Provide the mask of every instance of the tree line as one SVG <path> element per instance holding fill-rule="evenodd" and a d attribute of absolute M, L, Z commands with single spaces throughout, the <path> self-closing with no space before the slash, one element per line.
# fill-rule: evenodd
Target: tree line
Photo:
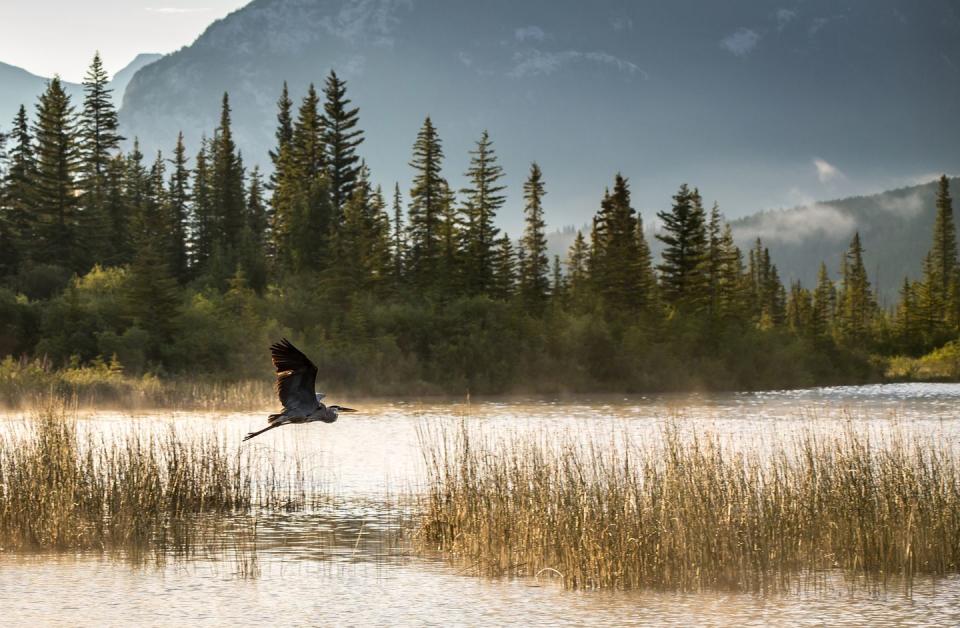
<path fill-rule="evenodd" d="M 269 334 L 288 333 L 322 349 L 330 380 L 347 386 L 374 380 L 386 390 L 414 383 L 419 390 L 496 392 L 513 389 L 659 389 L 691 387 L 760 387 L 855 381 L 878 377 L 878 356 L 921 355 L 956 338 L 960 322 L 960 278 L 949 181 L 940 178 L 934 238 L 920 280 L 905 279 L 895 308 L 878 307 L 863 261 L 863 243 L 855 233 L 834 277 L 824 262 L 816 286 L 783 285 L 769 251 L 759 239 L 747 252 L 739 248 L 716 203 L 708 210 L 698 189 L 681 184 L 669 207 L 658 212 L 662 259 L 653 260 L 641 216 L 632 206 L 629 179 L 617 173 L 601 199 L 588 234 L 578 232 L 566 258 L 548 257 L 546 235 L 547 175 L 533 162 L 523 185 L 524 231 L 516 241 L 496 227 L 505 199 L 504 174 L 489 133 L 482 132 L 469 156 L 466 187 L 454 191 L 444 175 L 444 149 L 438 130 L 428 116 L 417 134 L 409 164 L 415 174 L 409 191 L 380 189 L 360 155 L 364 134 L 343 80 L 331 71 L 319 91 L 313 84 L 299 103 L 293 103 L 285 83 L 279 98 L 270 176 L 246 166 L 233 138 L 229 96 L 224 93 L 218 125 L 190 155 L 180 133 L 168 155 L 144 156 L 135 138 L 127 152 L 99 54 L 84 80 L 84 101 L 76 106 L 54 77 L 30 113 L 22 106 L 0 143 L 0 354 L 42 357 L 54 366 L 112 359 L 133 371 L 246 376 Z"/>

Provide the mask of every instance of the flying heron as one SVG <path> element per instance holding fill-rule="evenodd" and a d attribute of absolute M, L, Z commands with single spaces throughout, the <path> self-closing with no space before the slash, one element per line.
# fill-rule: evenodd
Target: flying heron
<path fill-rule="evenodd" d="M 355 409 L 334 405 L 327 406 L 321 402 L 325 394 L 315 392 L 315 381 L 319 369 L 304 354 L 285 338 L 270 347 L 273 364 L 276 370 L 276 389 L 283 408 L 281 413 L 268 415 L 269 425 L 261 430 L 248 433 L 243 440 L 245 441 L 274 428 L 289 424 L 296 424 L 320 421 L 327 423 L 334 423 L 341 412 L 355 412 Z"/>

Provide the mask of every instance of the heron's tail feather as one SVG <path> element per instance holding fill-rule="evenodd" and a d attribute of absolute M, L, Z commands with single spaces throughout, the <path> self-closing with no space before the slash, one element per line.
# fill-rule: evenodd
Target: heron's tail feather
<path fill-rule="evenodd" d="M 281 425 L 281 423 L 272 423 L 264 428 L 260 430 L 248 433 L 243 439 L 243 441 L 246 441 L 265 432 Z"/>
<path fill-rule="evenodd" d="M 284 415 L 280 414 L 270 414 L 268 417 L 268 422 L 272 424 L 282 417 Z"/>

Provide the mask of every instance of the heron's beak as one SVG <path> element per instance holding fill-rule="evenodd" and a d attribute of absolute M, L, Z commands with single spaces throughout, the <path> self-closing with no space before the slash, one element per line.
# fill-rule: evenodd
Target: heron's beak
<path fill-rule="evenodd" d="M 357 412 L 355 409 L 346 407 L 340 407 L 340 412 L 344 412 L 348 413 Z"/>

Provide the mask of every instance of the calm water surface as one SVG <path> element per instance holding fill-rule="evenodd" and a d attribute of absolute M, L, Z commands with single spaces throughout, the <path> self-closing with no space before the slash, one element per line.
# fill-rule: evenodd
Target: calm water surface
<path fill-rule="evenodd" d="M 577 399 L 560 401 L 522 400 L 445 403 L 335 401 L 363 409 L 363 414 L 346 416 L 333 425 L 289 426 L 267 433 L 246 445 L 279 463 L 298 460 L 337 497 L 327 505 L 307 513 L 258 517 L 255 553 L 248 548 L 201 552 L 189 559 L 142 566 L 96 555 L 16 555 L 0 551 L 0 601 L 4 625 L 241 625 L 269 623 L 280 625 L 651 625 L 960 625 L 960 578 L 919 579 L 909 593 L 895 582 L 879 590 L 844 582 L 839 576 L 826 575 L 829 584 L 770 595 L 703 593 L 693 594 L 568 592 L 549 578 L 490 581 L 434 558 L 413 556 L 403 532 L 410 513 L 396 507 L 397 497 L 419 489 L 424 481 L 417 431 L 455 429 L 463 421 L 494 438 L 522 432 L 654 439 L 666 420 L 686 430 L 715 434 L 735 446 L 760 447 L 806 429 L 908 430 L 951 443 L 960 443 L 960 385 L 915 384 L 833 388 L 742 394 Z M 164 413 L 84 413 L 80 427 L 110 433 L 133 429 L 213 430 L 232 440 L 265 423 L 265 413 L 215 414 Z M 1 429 L 19 429 L 19 416 L 5 416 Z"/>

